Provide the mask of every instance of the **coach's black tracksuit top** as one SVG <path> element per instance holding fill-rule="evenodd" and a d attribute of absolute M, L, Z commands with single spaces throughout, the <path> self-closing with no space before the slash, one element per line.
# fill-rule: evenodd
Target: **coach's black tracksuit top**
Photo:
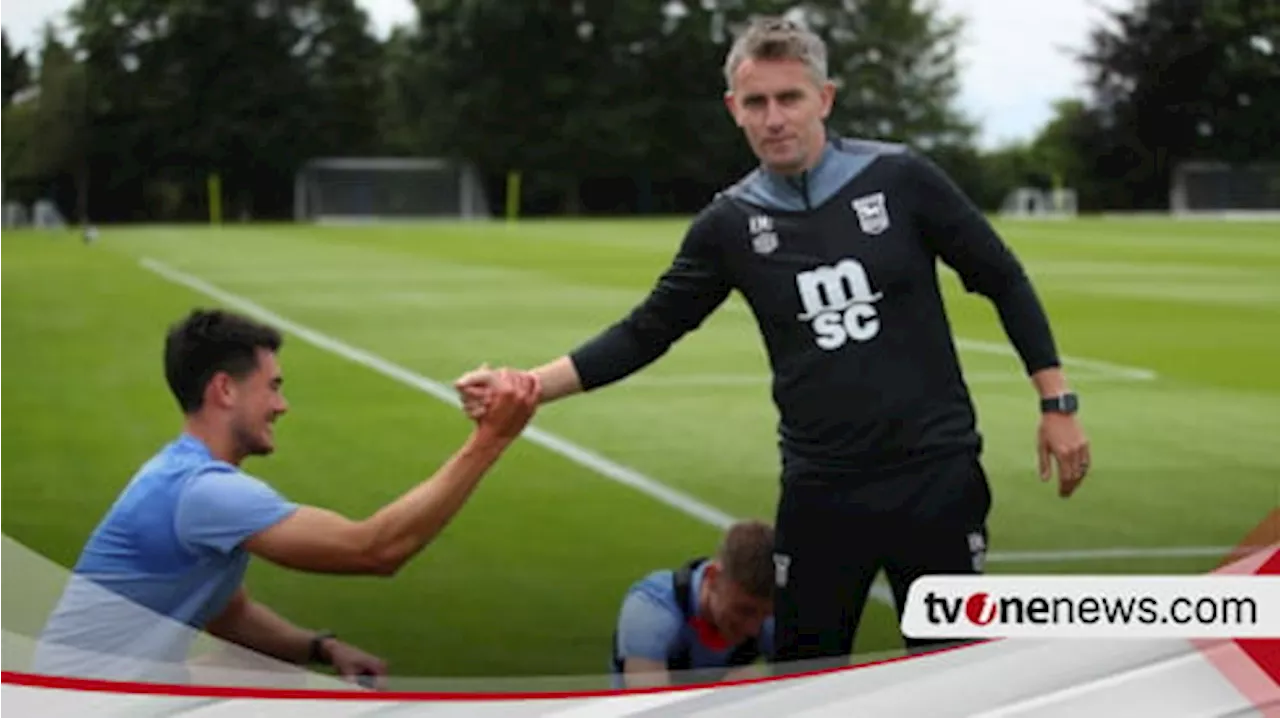
<path fill-rule="evenodd" d="M 1045 312 L 1016 257 L 959 189 L 928 160 L 902 146 L 832 137 L 818 165 L 802 175 L 787 178 L 759 168 L 716 197 L 693 221 L 672 263 L 649 294 L 630 314 L 569 354 L 587 391 L 626 377 L 663 355 L 676 340 L 697 326 L 736 289 L 747 301 L 762 332 L 773 374 L 773 398 L 780 415 L 779 432 L 785 475 L 842 475 L 898 469 L 981 445 L 972 403 L 962 377 L 937 279 L 937 258 L 958 272 L 966 289 L 991 298 L 1028 374 L 1059 363 Z"/>

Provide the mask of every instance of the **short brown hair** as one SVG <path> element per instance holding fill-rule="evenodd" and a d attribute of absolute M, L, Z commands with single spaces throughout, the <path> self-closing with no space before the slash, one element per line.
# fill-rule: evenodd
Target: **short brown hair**
<path fill-rule="evenodd" d="M 823 40 L 816 34 L 799 24 L 784 17 L 766 16 L 753 18 L 750 24 L 736 39 L 727 56 L 723 70 L 727 88 L 732 88 L 734 74 L 741 63 L 748 59 L 763 60 L 780 60 L 787 59 L 801 61 L 808 67 L 815 83 L 820 85 L 826 82 L 828 69 L 827 49 Z"/>
<path fill-rule="evenodd" d="M 183 319 L 170 327 L 164 343 L 164 368 L 167 384 L 184 414 L 194 412 L 202 407 L 205 388 L 216 373 L 225 372 L 237 378 L 242 377 L 257 368 L 257 349 L 279 352 L 284 339 L 279 330 L 239 314 L 224 310 L 196 308 Z"/>
<path fill-rule="evenodd" d="M 772 598 L 775 583 L 773 557 L 776 533 L 770 524 L 756 520 L 744 520 L 735 523 L 728 529 L 717 552 L 717 557 L 725 577 L 753 596 L 760 598 Z"/>

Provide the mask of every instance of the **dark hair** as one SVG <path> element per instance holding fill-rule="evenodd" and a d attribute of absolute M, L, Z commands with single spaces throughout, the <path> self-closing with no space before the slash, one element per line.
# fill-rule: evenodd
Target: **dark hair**
<path fill-rule="evenodd" d="M 765 522 L 754 520 L 743 520 L 735 523 L 728 529 L 722 541 L 717 554 L 724 575 L 750 595 L 760 598 L 770 598 L 773 594 L 775 583 L 775 573 L 773 559 L 775 536 L 774 528 Z"/>
<path fill-rule="evenodd" d="M 225 310 L 194 309 L 186 318 L 170 327 L 164 346 L 164 365 L 167 384 L 185 414 L 201 409 L 205 387 L 216 373 L 225 372 L 238 379 L 256 369 L 258 348 L 278 353 L 284 339 L 278 330 Z"/>

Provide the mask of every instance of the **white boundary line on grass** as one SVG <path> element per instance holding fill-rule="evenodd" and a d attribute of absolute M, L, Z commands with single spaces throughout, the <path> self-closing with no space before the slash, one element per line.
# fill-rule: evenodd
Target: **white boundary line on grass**
<path fill-rule="evenodd" d="M 183 286 L 272 324 L 314 346 L 365 367 L 412 388 L 417 389 L 455 407 L 461 406 L 453 388 L 418 374 L 369 352 L 349 345 L 323 333 L 292 321 L 247 299 L 221 289 L 199 278 L 189 275 L 151 258 L 143 258 L 138 261 L 142 267 L 172 282 Z M 523 431 L 523 437 L 615 482 L 632 488 L 708 525 L 723 530 L 735 521 L 733 517 L 719 509 L 630 468 L 617 463 L 554 434 L 530 425 Z M 1085 560 L 1099 558 L 1134 558 L 1224 555 L 1232 549 L 1219 547 L 1189 547 L 1165 549 L 1117 549 L 992 553 L 990 561 L 1046 561 Z M 872 588 L 872 597 L 884 603 L 893 605 L 892 593 L 886 585 L 878 581 Z"/>
<path fill-rule="evenodd" d="M 772 378 L 768 374 L 728 373 L 689 373 L 685 374 L 641 374 L 625 379 L 619 386 L 635 388 L 700 387 L 736 387 L 751 386 L 767 388 L 771 385 Z M 1028 378 L 1015 373 L 987 372 L 969 372 L 963 375 L 967 385 L 1027 384 Z M 1083 384 L 1100 382 L 1123 383 L 1142 381 L 1131 376 L 1099 372 L 1072 376 L 1073 380 Z"/>
<path fill-rule="evenodd" d="M 1120 364 L 1097 359 L 1060 355 L 1060 360 L 1068 367 L 1074 366 L 1084 369 L 1091 369 L 1110 376 L 1138 381 L 1151 381 L 1158 378 L 1158 373 L 1151 369 Z M 956 337 L 954 341 L 957 349 L 1002 356 L 1019 359 L 1017 352 L 1011 344 L 999 342 L 961 337 Z M 750 309 L 740 304 L 726 304 L 725 307 L 732 307 L 729 311 L 750 314 Z"/>
<path fill-rule="evenodd" d="M 988 557 L 988 561 L 998 563 L 1061 563 L 1065 562 L 1114 559 L 1148 559 L 1173 558 L 1224 557 L 1237 549 L 1232 546 L 1176 546 L 1172 547 L 1142 547 L 1128 548 L 1124 547 L 1072 550 L 1056 550 L 991 552 Z"/>
<path fill-rule="evenodd" d="M 1099 360 L 1062 355 L 1060 359 L 1065 365 L 1091 369 L 1110 375 L 1141 381 L 1149 381 L 1157 378 L 1156 372 L 1149 369 L 1118 364 Z M 957 348 L 1017 358 L 1016 350 L 1008 344 L 960 337 L 955 340 Z"/>
<path fill-rule="evenodd" d="M 401 383 L 424 392 L 452 406 L 460 407 L 461 403 L 452 387 L 420 375 L 376 355 L 344 343 L 320 332 L 294 322 L 251 301 L 223 290 L 196 277 L 186 274 L 150 258 L 145 258 L 139 261 L 143 267 L 171 281 L 203 294 L 278 327 L 319 348 L 363 366 Z M 621 465 L 530 424 L 521 435 L 534 443 L 549 449 L 616 482 L 638 490 L 669 506 L 712 526 L 723 530 L 736 520 L 724 512 L 629 468 Z"/>

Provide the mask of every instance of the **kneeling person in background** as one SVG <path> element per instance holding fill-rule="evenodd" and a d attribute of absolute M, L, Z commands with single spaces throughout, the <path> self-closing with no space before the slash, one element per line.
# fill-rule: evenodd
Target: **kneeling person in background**
<path fill-rule="evenodd" d="M 613 674 L 616 687 L 626 688 L 745 679 L 766 673 L 751 666 L 759 658 L 773 655 L 774 528 L 759 521 L 740 521 L 729 528 L 715 557 L 693 559 L 677 569 L 654 571 L 632 585 L 623 601 L 613 641 Z"/>

